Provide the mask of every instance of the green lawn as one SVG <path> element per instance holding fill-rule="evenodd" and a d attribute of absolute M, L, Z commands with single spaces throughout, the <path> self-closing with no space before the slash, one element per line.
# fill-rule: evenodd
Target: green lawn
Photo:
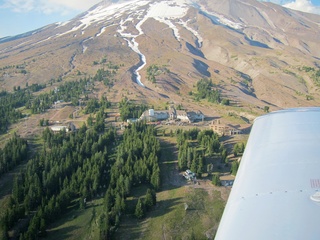
<path fill-rule="evenodd" d="M 97 199 L 99 200 L 94 200 L 88 203 L 86 209 L 81 210 L 76 207 L 68 212 L 64 215 L 58 220 L 54 223 L 48 227 L 46 239 L 50 240 L 63 239 L 75 240 L 84 239 L 99 239 L 99 230 L 98 226 L 97 217 L 101 212 L 103 207 L 102 205 L 103 199 Z"/>

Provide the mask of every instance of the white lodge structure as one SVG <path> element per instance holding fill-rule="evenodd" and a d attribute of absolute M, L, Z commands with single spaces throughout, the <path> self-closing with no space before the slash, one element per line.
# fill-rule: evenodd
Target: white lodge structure
<path fill-rule="evenodd" d="M 67 132 L 72 132 L 76 131 L 76 128 L 74 124 L 70 122 L 71 123 L 69 123 L 66 125 L 58 125 L 50 126 L 50 129 L 54 132 L 66 131 Z"/>
<path fill-rule="evenodd" d="M 146 110 L 141 116 L 138 120 L 155 121 L 172 120 L 176 120 L 178 119 L 184 122 L 189 122 L 189 123 L 197 121 L 203 121 L 205 117 L 200 110 L 196 112 L 192 111 L 177 110 L 172 106 L 171 105 L 169 110 L 157 111 L 153 109 Z"/>

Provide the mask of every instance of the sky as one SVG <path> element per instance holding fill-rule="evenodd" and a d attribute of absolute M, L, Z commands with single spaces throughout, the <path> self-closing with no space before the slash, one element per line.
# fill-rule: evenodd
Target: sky
<path fill-rule="evenodd" d="M 101 1 L 102 0 L 0 0 L 0 38 L 8 36 L 12 36 L 34 30 L 52 23 L 66 21 L 87 10 L 92 6 Z M 266 1 L 276 3 L 292 9 L 319 14 L 320 16 L 320 0 L 264 0 Z"/>

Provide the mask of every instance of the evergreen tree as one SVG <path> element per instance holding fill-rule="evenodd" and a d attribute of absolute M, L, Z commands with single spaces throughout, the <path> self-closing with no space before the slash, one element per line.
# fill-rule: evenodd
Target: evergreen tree
<path fill-rule="evenodd" d="M 151 176 L 151 183 L 153 186 L 155 190 L 159 190 L 160 186 L 160 171 L 159 167 L 155 170 L 154 170 Z"/>
<path fill-rule="evenodd" d="M 245 148 L 245 144 L 242 142 L 238 143 L 236 143 L 233 148 L 233 152 L 235 157 L 239 156 L 238 155 L 243 153 Z"/>
<path fill-rule="evenodd" d="M 135 216 L 139 219 L 143 218 L 145 214 L 144 206 L 144 202 L 139 198 L 135 209 Z"/>
<path fill-rule="evenodd" d="M 227 152 L 226 148 L 223 148 L 221 154 L 221 162 L 225 162 L 227 158 Z"/>
<path fill-rule="evenodd" d="M 212 178 L 212 183 L 216 186 L 221 186 L 221 184 L 220 177 L 218 173 L 215 173 Z"/>
<path fill-rule="evenodd" d="M 239 166 L 239 163 L 237 161 L 233 161 L 232 163 L 231 170 L 231 174 L 235 176 L 236 176 Z"/>
<path fill-rule="evenodd" d="M 147 209 L 148 210 L 152 208 L 152 205 L 153 207 L 156 203 L 156 196 L 155 191 L 148 188 L 147 191 L 145 198 L 145 205 Z"/>

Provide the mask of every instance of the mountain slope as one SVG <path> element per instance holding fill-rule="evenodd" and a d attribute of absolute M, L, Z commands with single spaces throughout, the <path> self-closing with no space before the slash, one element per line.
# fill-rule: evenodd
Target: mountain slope
<path fill-rule="evenodd" d="M 173 1 L 133 0 L 114 3 L 110 1 L 104 1 L 68 22 L 53 24 L 29 33 L 11 38 L 0 39 L 0 86 L 10 90 L 15 86 L 23 86 L 27 83 L 48 82 L 52 79 L 70 80 L 85 76 L 94 75 L 101 65 L 95 63 L 104 60 L 120 66 L 114 88 L 116 98 L 127 92 L 137 99 L 173 101 L 182 102 L 188 93 L 195 90 L 194 86 L 198 80 L 205 77 L 211 78 L 224 96 L 243 106 L 257 106 L 261 108 L 266 105 L 276 108 L 316 105 L 320 102 L 318 87 L 313 78 L 314 74 L 301 70 L 304 66 L 318 69 L 320 56 L 318 45 L 320 38 L 319 33 L 320 16 L 303 13 L 283 8 L 277 5 L 249 0 L 230 0 L 226 1 L 210 0 L 189 1 L 185 0 Z M 155 84 L 147 80 L 147 68 L 155 64 L 161 69 L 157 74 Z M 17 66 L 25 68 L 24 72 L 17 71 Z"/>

